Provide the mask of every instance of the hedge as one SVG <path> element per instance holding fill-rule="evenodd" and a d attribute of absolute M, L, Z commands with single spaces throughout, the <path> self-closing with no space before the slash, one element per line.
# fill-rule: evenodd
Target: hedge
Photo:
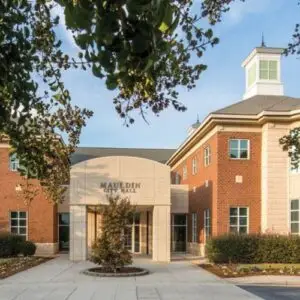
<path fill-rule="evenodd" d="M 230 234 L 212 238 L 207 242 L 206 251 L 207 256 L 210 261 L 216 263 L 300 263 L 300 236 L 272 235 L 271 234 L 265 235 L 236 235 Z"/>
<path fill-rule="evenodd" d="M 21 236 L 9 233 L 2 233 L 4 232 L 0 233 L 0 258 L 14 257 L 23 254 L 24 256 L 33 255 L 35 254 L 36 247 L 33 243 L 28 241 L 24 241 L 24 238 Z M 31 245 L 29 247 L 29 244 L 33 244 Z M 30 250 L 28 249 L 31 248 Z M 34 252 L 33 250 L 34 247 Z"/>

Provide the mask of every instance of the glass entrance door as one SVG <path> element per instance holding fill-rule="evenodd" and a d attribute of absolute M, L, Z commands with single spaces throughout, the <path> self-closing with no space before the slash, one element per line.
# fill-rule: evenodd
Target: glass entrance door
<path fill-rule="evenodd" d="M 63 251 L 64 250 L 69 250 L 69 228 L 70 224 L 69 219 L 69 213 L 59 213 L 58 215 L 58 219 L 59 243 L 59 250 Z"/>
<path fill-rule="evenodd" d="M 125 246 L 130 252 L 135 253 L 140 253 L 140 216 L 139 214 L 135 214 L 132 221 L 132 224 L 127 226 L 124 231 L 124 240 Z"/>
<path fill-rule="evenodd" d="M 186 252 L 187 238 L 187 216 L 183 214 L 173 214 L 172 217 L 172 252 Z"/>

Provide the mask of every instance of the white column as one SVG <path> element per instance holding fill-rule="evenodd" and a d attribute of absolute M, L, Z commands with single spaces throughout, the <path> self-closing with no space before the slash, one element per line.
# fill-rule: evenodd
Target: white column
<path fill-rule="evenodd" d="M 171 226 L 170 221 L 170 206 L 163 205 L 165 206 L 154 206 L 153 211 L 153 225 L 152 223 L 153 231 L 153 240 L 152 257 L 154 261 L 165 262 L 170 262 L 170 237 L 171 229 L 170 231 Z"/>
<path fill-rule="evenodd" d="M 70 250 L 69 257 L 70 255 L 70 260 L 74 261 L 87 260 L 87 207 L 84 205 L 71 205 L 70 208 Z"/>

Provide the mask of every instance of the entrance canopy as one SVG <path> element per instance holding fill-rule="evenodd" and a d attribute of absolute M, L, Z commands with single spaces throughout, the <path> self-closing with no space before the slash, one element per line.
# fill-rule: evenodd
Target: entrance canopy
<path fill-rule="evenodd" d="M 152 240 L 152 255 L 154 260 L 159 261 L 170 261 L 170 217 L 171 197 L 170 170 L 169 166 L 150 160 L 136 157 L 118 156 L 96 158 L 81 162 L 72 166 L 71 172 L 70 191 L 70 198 L 69 196 L 71 217 L 70 228 L 70 256 L 71 260 L 82 260 L 87 258 L 88 253 L 87 248 L 88 232 L 87 228 L 88 218 L 88 206 L 93 206 L 107 204 L 107 196 L 112 193 L 120 195 L 122 197 L 127 197 L 132 204 L 138 207 L 145 207 L 144 211 L 148 211 L 151 206 Z"/>

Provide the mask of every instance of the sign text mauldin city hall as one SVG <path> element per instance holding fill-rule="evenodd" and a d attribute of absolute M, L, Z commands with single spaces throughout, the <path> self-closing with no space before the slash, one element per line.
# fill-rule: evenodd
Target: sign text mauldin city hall
<path fill-rule="evenodd" d="M 120 192 L 123 193 L 136 193 L 136 190 L 141 188 L 141 183 L 135 182 L 101 182 L 100 184 L 100 188 L 106 193 Z"/>

